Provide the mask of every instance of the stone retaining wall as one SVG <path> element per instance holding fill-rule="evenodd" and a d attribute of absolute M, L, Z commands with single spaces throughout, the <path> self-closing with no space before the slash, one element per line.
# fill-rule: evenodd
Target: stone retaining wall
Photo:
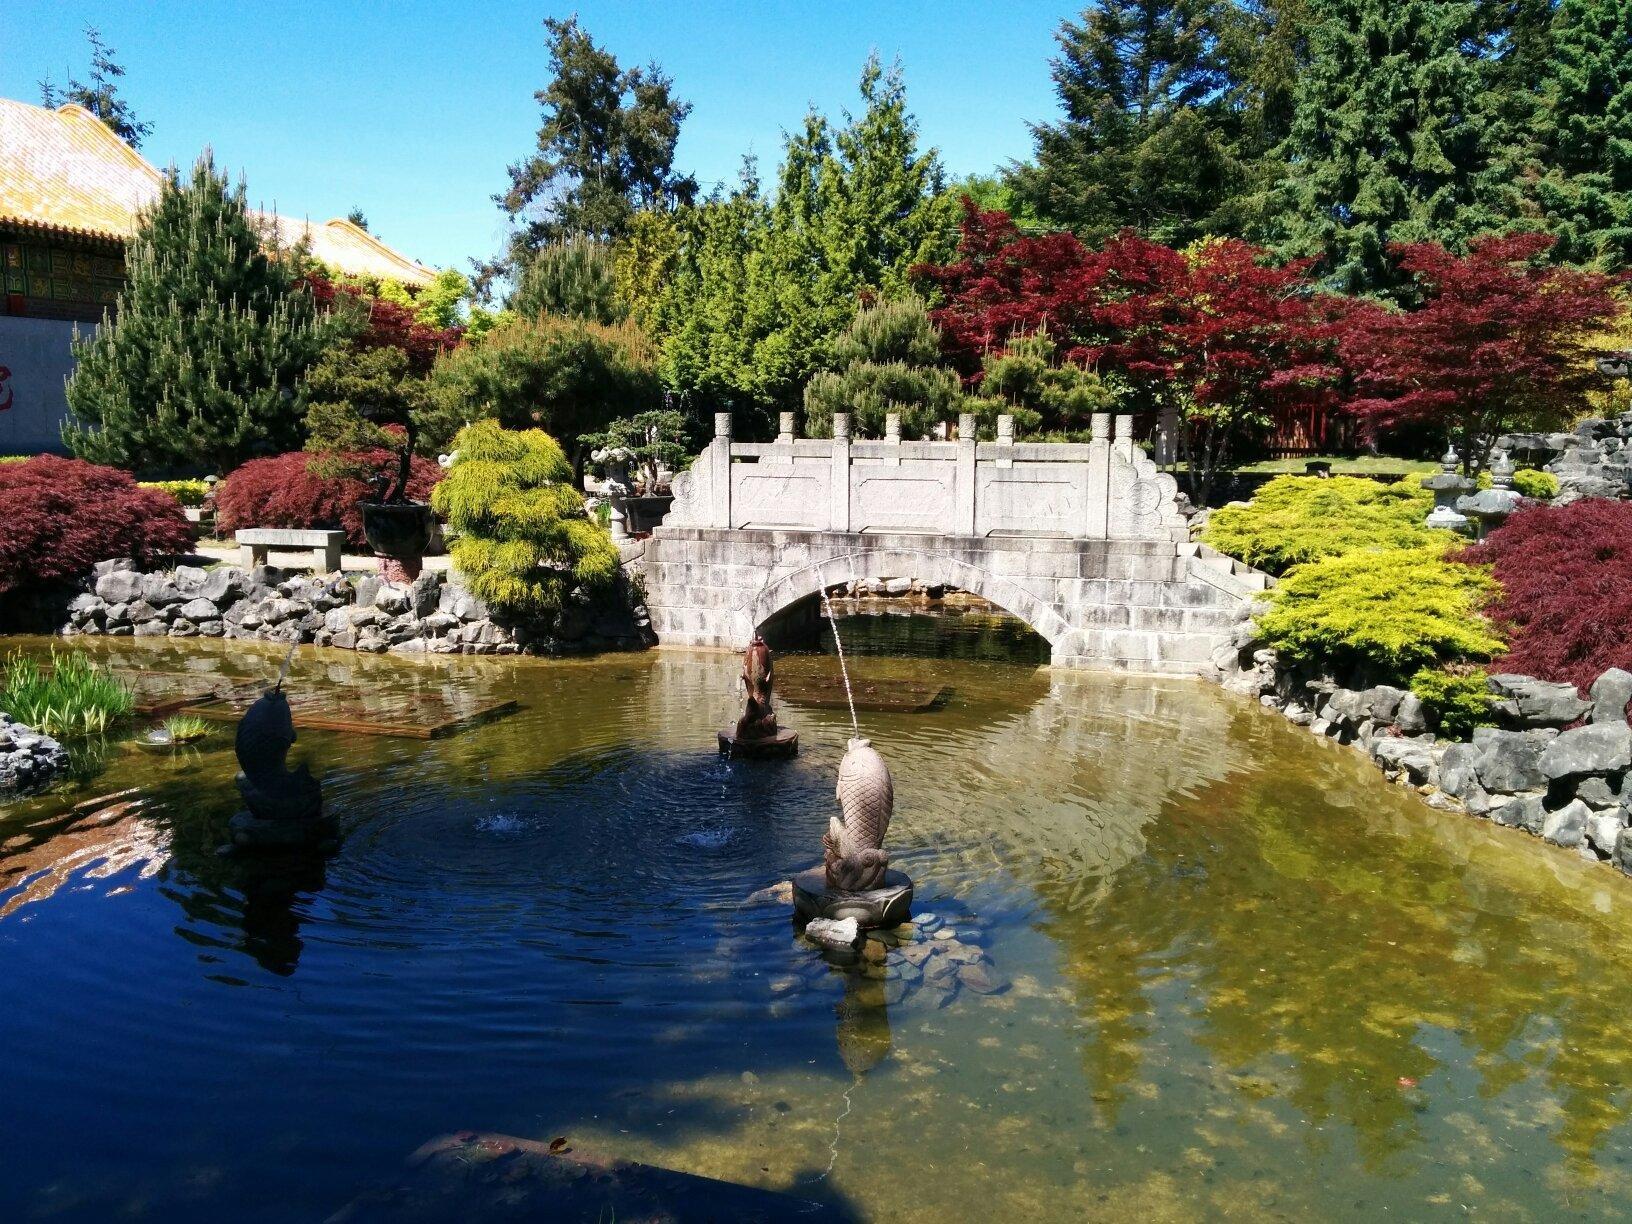
<path fill-rule="evenodd" d="M 1626 715 L 1632 695 L 1632 674 L 1616 669 L 1605 671 L 1584 700 L 1573 685 L 1552 683 L 1521 675 L 1500 674 L 1489 677 L 1501 726 L 1475 729 L 1471 742 L 1441 739 L 1431 732 L 1420 701 L 1407 690 L 1389 686 L 1349 689 L 1330 678 L 1283 667 L 1274 651 L 1260 646 L 1254 621 L 1269 605 L 1258 601 L 1243 608 L 1231 646 L 1214 655 L 1218 678 L 1228 690 L 1251 696 L 1313 733 L 1366 751 L 1391 781 L 1417 790 L 1431 807 L 1459 811 L 1524 831 L 1632 875 L 1632 730 Z"/>
<path fill-rule="evenodd" d="M 183 638 L 190 637 L 295 641 L 372 653 L 499 654 L 535 653 L 556 654 L 642 648 L 651 643 L 649 618 L 624 585 L 600 595 L 574 589 L 561 610 L 545 623 L 520 623 L 497 615 L 450 576 L 427 571 L 411 584 L 388 584 L 375 575 L 343 573 L 317 575 L 272 567 L 192 566 L 142 573 L 127 559 L 97 564 L 87 589 L 69 599 L 59 631 L 64 634 Z"/>

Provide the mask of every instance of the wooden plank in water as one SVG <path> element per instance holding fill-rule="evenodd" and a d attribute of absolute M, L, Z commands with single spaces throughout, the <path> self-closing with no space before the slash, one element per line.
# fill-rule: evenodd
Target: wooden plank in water
<path fill-rule="evenodd" d="M 950 692 L 950 686 L 931 682 L 890 679 L 852 679 L 855 707 L 859 710 L 891 712 L 923 712 L 931 710 L 946 699 Z M 818 708 L 848 708 L 843 680 L 822 677 L 780 676 L 776 692 L 790 702 Z"/>
<path fill-rule="evenodd" d="M 322 692 L 290 695 L 291 719 L 297 729 L 323 730 L 368 735 L 429 740 L 443 737 L 508 715 L 520 708 L 516 700 L 495 701 L 455 715 L 439 697 L 417 702 L 413 697 L 397 696 L 390 699 L 396 708 L 372 712 L 359 702 L 348 703 L 338 693 Z M 238 719 L 259 694 L 255 693 L 241 700 L 236 695 L 184 708 L 185 713 L 220 720 Z M 404 703 L 417 708 L 403 711 Z"/>

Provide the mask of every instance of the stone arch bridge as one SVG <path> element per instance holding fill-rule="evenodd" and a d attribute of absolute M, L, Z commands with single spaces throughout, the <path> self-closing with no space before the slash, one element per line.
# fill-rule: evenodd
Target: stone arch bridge
<path fill-rule="evenodd" d="M 1091 443 L 1016 444 L 1009 418 L 1000 418 L 996 443 L 976 442 L 973 417 L 961 419 L 958 442 L 905 442 L 893 418 L 884 441 L 851 440 L 846 415 L 835 415 L 833 439 L 797 439 L 788 413 L 775 443 L 734 443 L 729 414 L 716 414 L 716 439 L 675 483 L 675 505 L 649 538 L 626 549 L 626 566 L 643 579 L 654 630 L 661 644 L 742 649 L 760 627 L 840 582 L 904 577 L 963 588 L 1017 616 L 1048 641 L 1055 666 L 1165 673 L 1202 673 L 1228 644 L 1238 608 L 1266 585 L 1264 576 L 1189 540 L 1172 481 L 1133 445 L 1131 417 L 1093 417 Z"/>

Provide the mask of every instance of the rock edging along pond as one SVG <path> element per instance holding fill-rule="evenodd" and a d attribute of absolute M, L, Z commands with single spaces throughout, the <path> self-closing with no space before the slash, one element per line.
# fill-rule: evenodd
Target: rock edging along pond
<path fill-rule="evenodd" d="M 1346 689 L 1332 679 L 1283 666 L 1274 650 L 1260 647 L 1254 619 L 1268 607 L 1261 601 L 1244 606 L 1232 644 L 1219 648 L 1213 659 L 1218 679 L 1227 690 L 1250 696 L 1314 733 L 1364 750 L 1393 782 L 1416 789 L 1432 807 L 1458 811 L 1518 829 L 1632 875 L 1632 731 L 1626 711 L 1632 696 L 1632 673 L 1610 668 L 1592 685 L 1590 699 L 1583 699 L 1573 685 L 1502 673 L 1489 677 L 1500 727 L 1476 727 L 1471 742 L 1437 738 L 1429 729 L 1421 701 L 1407 689 L 1383 685 Z"/>
<path fill-rule="evenodd" d="M 42 790 L 69 766 L 69 753 L 57 740 L 13 719 L 0 711 L 0 799 Z"/>
<path fill-rule="evenodd" d="M 182 638 L 203 637 L 299 642 L 372 653 L 491 654 L 559 654 L 643 648 L 652 642 L 649 615 L 624 583 L 601 593 L 573 587 L 556 613 L 527 622 L 502 616 L 463 587 L 455 575 L 426 571 L 410 584 L 391 584 L 374 575 L 337 572 L 319 575 L 262 565 L 251 568 L 179 565 L 171 569 L 141 573 L 129 559 L 99 562 L 84 589 L 53 609 L 48 618 L 60 634 Z"/>

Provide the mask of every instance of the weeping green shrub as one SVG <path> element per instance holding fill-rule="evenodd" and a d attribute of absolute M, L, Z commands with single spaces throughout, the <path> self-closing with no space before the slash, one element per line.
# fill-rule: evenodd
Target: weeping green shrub
<path fill-rule="evenodd" d="M 1557 477 L 1549 472 L 1528 468 L 1521 468 L 1513 473 L 1513 488 L 1523 496 L 1538 500 L 1550 500 L 1557 496 L 1560 487 Z"/>
<path fill-rule="evenodd" d="M 1427 528 L 1424 523 L 1434 501 L 1415 476 L 1388 484 L 1359 477 L 1334 476 L 1329 478 L 1285 476 L 1267 482 L 1248 504 L 1222 507 L 1211 515 L 1201 538 L 1209 546 L 1277 575 L 1301 563 L 1340 556 L 1358 549 L 1418 549 L 1454 541 L 1452 533 Z"/>
<path fill-rule="evenodd" d="M 1287 660 L 1352 670 L 1374 682 L 1398 682 L 1425 667 L 1444 662 L 1486 660 L 1504 648 L 1504 643 L 1481 613 L 1498 589 L 1487 568 L 1451 561 L 1437 542 L 1422 547 L 1353 551 L 1300 564 L 1270 594 L 1274 606 L 1259 622 L 1264 640 Z"/>
<path fill-rule="evenodd" d="M 558 443 L 540 429 L 506 430 L 493 420 L 483 420 L 463 428 L 454 441 L 456 457 L 448 473 L 432 493 L 432 505 L 457 535 L 451 547 L 451 556 L 471 592 L 494 608 L 520 617 L 554 613 L 572 586 L 602 587 L 614 581 L 620 558 L 605 528 L 585 517 L 583 498 L 573 485 L 573 471 Z"/>
<path fill-rule="evenodd" d="M 8 660 L 0 679 L 0 711 L 46 735 L 59 739 L 103 734 L 114 721 L 131 714 L 135 701 L 129 686 L 80 651 L 59 651 L 53 648 L 48 665 L 15 654 Z"/>
<path fill-rule="evenodd" d="M 1462 740 L 1469 739 L 1475 727 L 1494 724 L 1493 708 L 1497 698 L 1488 688 L 1486 671 L 1481 668 L 1441 668 L 1422 668 L 1410 679 L 1409 688 L 1422 702 L 1428 720 L 1442 736 Z"/>

